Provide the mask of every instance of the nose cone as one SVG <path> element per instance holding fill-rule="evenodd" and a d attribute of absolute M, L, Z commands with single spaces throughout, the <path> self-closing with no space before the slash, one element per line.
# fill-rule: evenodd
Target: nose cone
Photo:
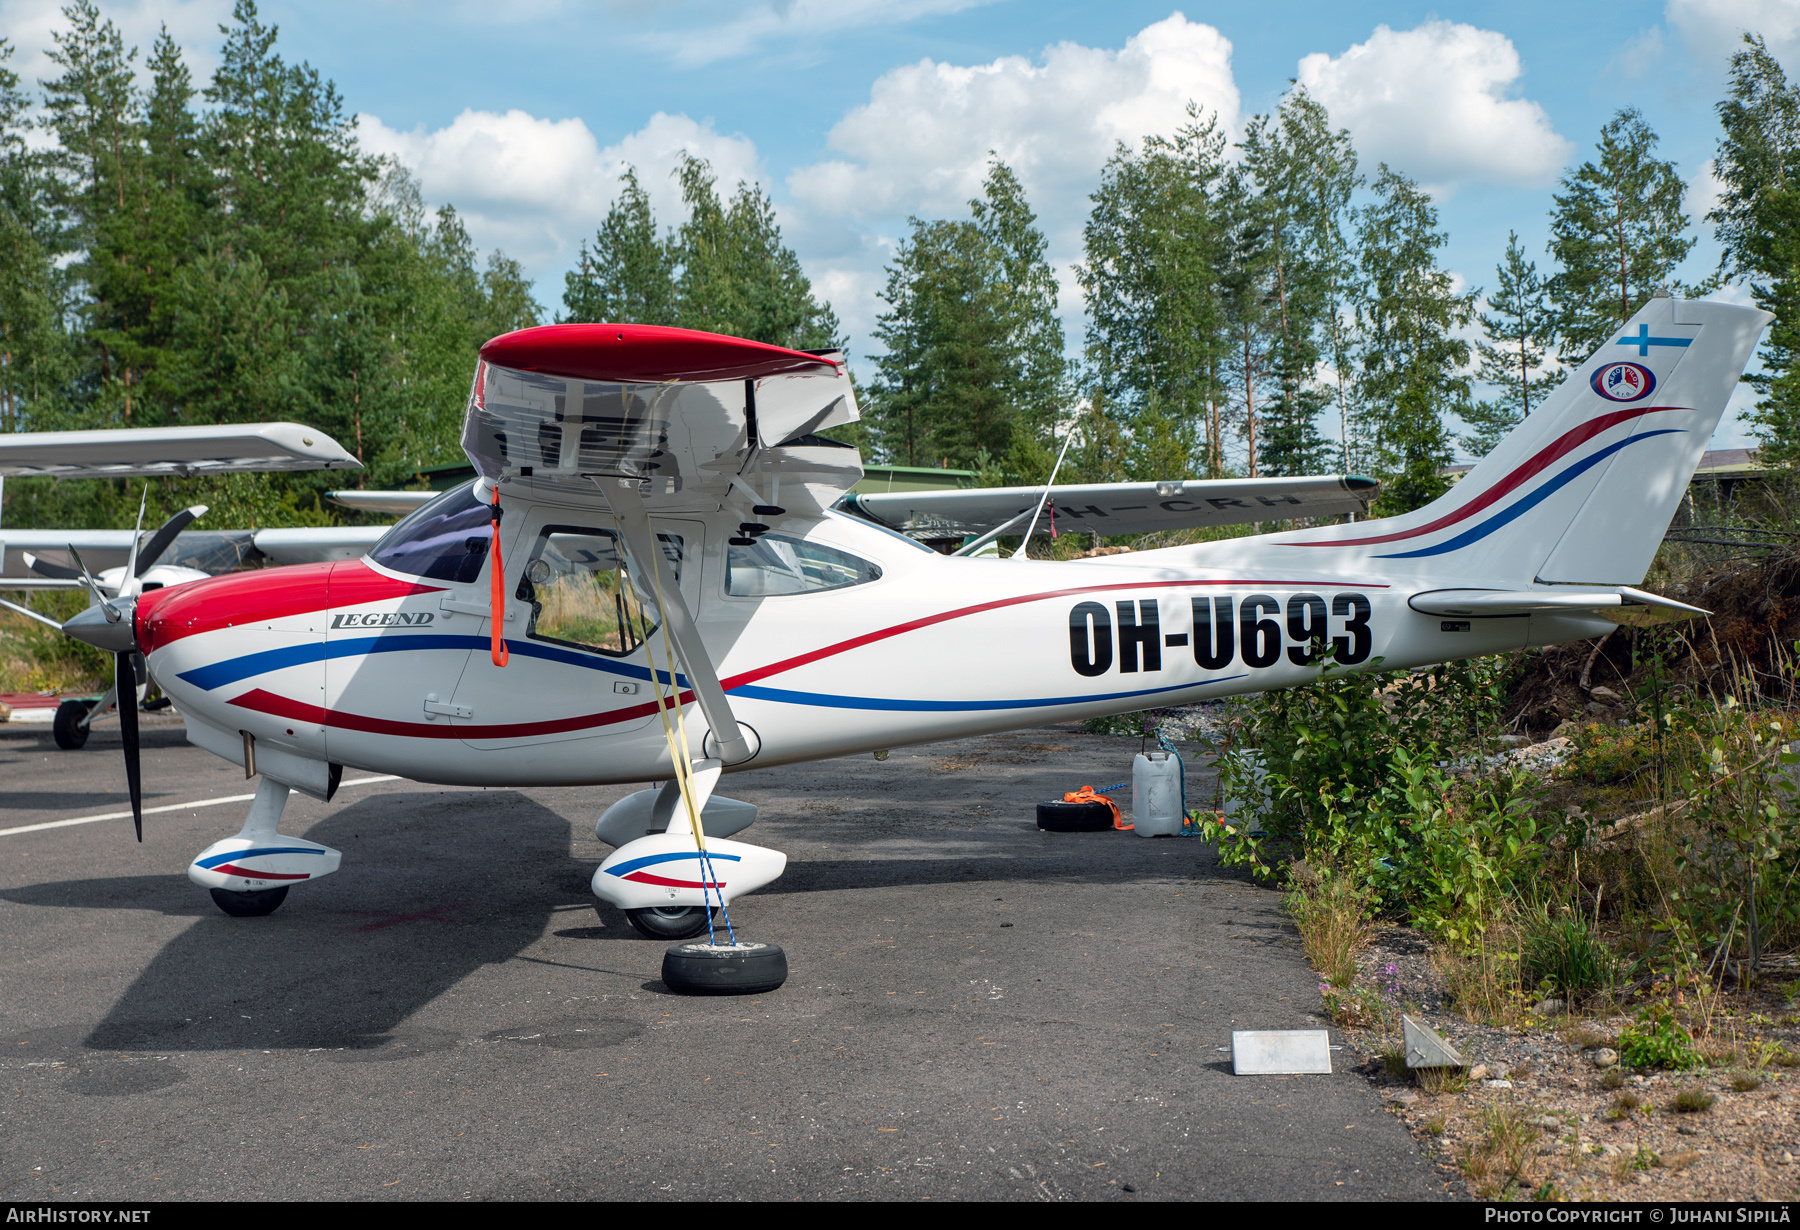
<path fill-rule="evenodd" d="M 78 640 L 110 653 L 130 652 L 137 649 L 135 634 L 135 602 L 130 599 L 115 599 L 89 608 L 67 621 L 63 626 L 63 631 Z"/>

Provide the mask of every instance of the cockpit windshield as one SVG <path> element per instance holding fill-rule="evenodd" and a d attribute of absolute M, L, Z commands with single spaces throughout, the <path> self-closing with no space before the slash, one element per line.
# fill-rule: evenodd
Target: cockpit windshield
<path fill-rule="evenodd" d="M 369 554 L 376 563 L 401 573 L 458 584 L 472 583 L 479 578 L 490 544 L 491 509 L 478 496 L 478 482 L 457 487 L 418 509 L 396 525 Z"/>

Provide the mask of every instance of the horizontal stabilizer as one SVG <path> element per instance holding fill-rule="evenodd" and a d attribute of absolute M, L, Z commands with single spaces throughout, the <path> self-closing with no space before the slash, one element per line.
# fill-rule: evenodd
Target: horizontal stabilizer
<path fill-rule="evenodd" d="M 1626 587 L 1603 589 L 1562 588 L 1518 591 L 1467 589 L 1436 590 L 1415 595 L 1408 601 L 1411 608 L 1423 614 L 1480 618 L 1597 611 L 1618 622 L 1659 622 L 1706 617 L 1710 612 L 1674 600 Z"/>

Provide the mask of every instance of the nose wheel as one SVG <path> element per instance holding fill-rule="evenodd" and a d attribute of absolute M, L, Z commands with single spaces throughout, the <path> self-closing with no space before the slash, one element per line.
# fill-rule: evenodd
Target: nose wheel
<path fill-rule="evenodd" d="M 251 917 L 268 915 L 281 905 L 288 893 L 287 885 L 269 889 L 248 891 L 229 891 L 217 888 L 210 889 L 210 895 L 217 906 L 226 914 L 236 917 Z"/>
<path fill-rule="evenodd" d="M 706 930 L 709 911 L 699 905 L 678 907 L 658 907 L 625 910 L 625 914 L 631 926 L 646 938 L 669 941 L 687 939 Z M 719 911 L 715 908 L 709 912 L 716 917 Z"/>

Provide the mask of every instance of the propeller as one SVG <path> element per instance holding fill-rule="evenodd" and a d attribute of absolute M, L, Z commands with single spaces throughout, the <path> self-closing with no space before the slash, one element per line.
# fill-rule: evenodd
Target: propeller
<path fill-rule="evenodd" d="M 141 576 L 140 561 L 141 528 L 144 506 L 141 501 L 139 517 L 118 596 L 108 600 L 71 543 L 69 549 L 96 603 L 63 624 L 65 634 L 110 653 L 114 658 L 116 703 L 121 724 L 127 779 L 137 840 L 142 842 L 142 794 L 137 699 L 135 616 Z M 157 550 L 145 557 L 145 568 L 167 547 L 167 541 L 157 544 L 169 527 L 167 523 L 150 542 Z M 171 524 L 193 511 L 185 509 Z"/>
<path fill-rule="evenodd" d="M 115 681 L 128 787 L 137 842 L 142 843 L 142 796 L 138 716 L 137 684 L 134 648 L 115 653 Z"/>
<path fill-rule="evenodd" d="M 158 562 L 179 533 L 195 520 L 208 511 L 208 506 L 197 505 L 182 510 L 171 517 L 153 534 L 144 546 L 134 571 L 129 571 L 132 577 L 139 578 Z"/>
<path fill-rule="evenodd" d="M 29 552 L 23 552 L 23 558 L 28 570 L 40 576 L 58 580 L 79 580 L 83 575 L 81 571 L 46 560 Z"/>
<path fill-rule="evenodd" d="M 206 505 L 196 505 L 180 511 L 163 523 L 142 545 L 135 564 L 127 573 L 132 579 L 140 579 L 157 564 L 180 533 L 190 524 L 208 511 Z M 37 575 L 56 580 L 83 580 L 84 570 L 68 567 L 27 552 L 23 556 L 27 569 Z M 141 541 L 141 535 L 134 535 L 134 541 Z M 122 583 L 120 587 L 122 593 L 126 585 Z"/>

